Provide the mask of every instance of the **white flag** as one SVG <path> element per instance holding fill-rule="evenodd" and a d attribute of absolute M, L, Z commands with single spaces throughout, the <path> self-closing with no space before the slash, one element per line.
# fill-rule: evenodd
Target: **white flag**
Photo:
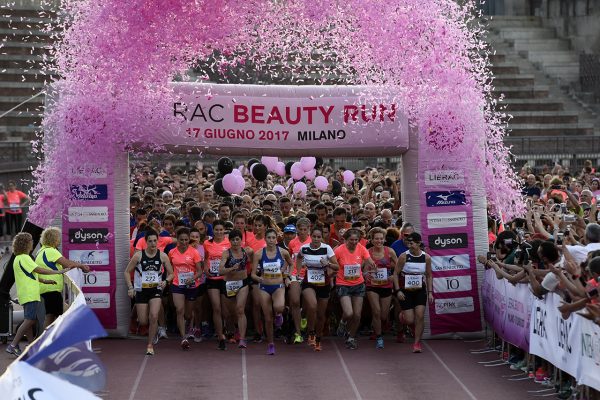
<path fill-rule="evenodd" d="M 88 391 L 36 368 L 24 362 L 16 361 L 11 364 L 0 378 L 0 391 L 3 400 L 61 400 L 66 399 L 89 400 L 102 400 L 99 397 Z"/>

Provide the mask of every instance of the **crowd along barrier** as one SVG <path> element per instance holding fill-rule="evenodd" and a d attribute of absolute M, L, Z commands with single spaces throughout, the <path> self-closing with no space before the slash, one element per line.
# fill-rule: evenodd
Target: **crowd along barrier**
<path fill-rule="evenodd" d="M 504 279 L 497 279 L 494 270 L 490 269 L 485 272 L 482 288 L 485 321 L 501 339 L 525 351 L 542 358 L 573 377 L 579 385 L 585 385 L 600 391 L 600 326 L 573 312 L 568 319 L 563 319 L 558 308 L 563 301 L 557 293 L 549 293 L 540 300 L 532 294 L 528 284 L 513 284 Z"/>

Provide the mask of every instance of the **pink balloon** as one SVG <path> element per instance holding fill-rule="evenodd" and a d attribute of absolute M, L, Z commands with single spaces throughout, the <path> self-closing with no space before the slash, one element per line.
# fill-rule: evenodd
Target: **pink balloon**
<path fill-rule="evenodd" d="M 343 172 L 343 176 L 344 182 L 346 185 L 351 186 L 353 181 L 355 178 L 355 174 L 350 170 L 346 170 Z"/>
<path fill-rule="evenodd" d="M 261 159 L 262 164 L 264 164 L 267 168 L 269 172 L 274 172 L 276 167 L 278 163 L 278 157 L 262 156 Z"/>
<path fill-rule="evenodd" d="M 285 188 L 281 185 L 278 184 L 273 187 L 273 191 L 276 192 L 278 192 L 282 194 L 285 194 L 286 192 Z"/>
<path fill-rule="evenodd" d="M 229 173 L 224 176 L 222 180 L 223 187 L 228 193 L 233 194 L 237 194 L 238 182 L 235 175 L 231 173 Z"/>
<path fill-rule="evenodd" d="M 237 185 L 237 189 L 236 194 L 239 194 L 245 189 L 246 183 L 245 179 L 240 175 L 238 175 L 237 177 L 236 175 Z"/>
<path fill-rule="evenodd" d="M 303 175 L 307 178 L 305 179 L 311 180 L 311 181 L 315 179 L 317 171 L 313 169 L 308 171 Z"/>
<path fill-rule="evenodd" d="M 327 179 L 323 176 L 319 176 L 315 178 L 314 183 L 315 186 L 318 190 L 323 191 L 327 190 L 329 183 Z"/>
<path fill-rule="evenodd" d="M 242 176 L 242 174 L 241 169 L 233 169 L 231 173 L 234 175 L 238 176 Z M 243 169 L 243 166 L 242 167 Z"/>
<path fill-rule="evenodd" d="M 309 171 L 315 168 L 316 164 L 316 158 L 314 157 L 302 157 L 300 161 L 300 163 L 304 171 Z"/>
<path fill-rule="evenodd" d="M 304 170 L 299 162 L 295 162 L 291 167 L 290 171 L 291 175 L 294 180 L 299 180 L 303 178 L 304 176 Z"/>
<path fill-rule="evenodd" d="M 285 176 L 286 174 L 285 167 L 285 163 L 280 161 L 278 161 L 276 166 L 274 170 L 275 173 L 280 176 Z"/>
<path fill-rule="evenodd" d="M 293 187 L 293 190 L 294 196 L 303 198 L 306 196 L 307 188 L 306 184 L 303 182 L 296 182 Z"/>
<path fill-rule="evenodd" d="M 287 187 L 288 187 L 293 184 L 294 181 L 293 178 L 289 178 L 286 183 L 287 183 Z"/>

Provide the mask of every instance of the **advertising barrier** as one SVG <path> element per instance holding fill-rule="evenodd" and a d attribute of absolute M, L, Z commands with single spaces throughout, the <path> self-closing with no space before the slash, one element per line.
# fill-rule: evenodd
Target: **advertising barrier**
<path fill-rule="evenodd" d="M 567 319 L 563 319 L 558 309 L 562 301 L 559 295 L 550 292 L 542 299 L 538 299 L 530 292 L 528 284 L 512 284 L 504 279 L 497 279 L 493 270 L 486 270 L 482 290 L 485 320 L 502 339 L 549 362 L 559 369 L 574 377 L 578 383 L 600 390 L 600 327 L 592 322 L 574 313 Z"/>

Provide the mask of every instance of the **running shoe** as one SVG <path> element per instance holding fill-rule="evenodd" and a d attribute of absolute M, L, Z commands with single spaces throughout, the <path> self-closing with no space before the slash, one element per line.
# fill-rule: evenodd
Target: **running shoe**
<path fill-rule="evenodd" d="M 545 370 L 546 369 L 540 368 L 536 371 L 534 381 L 536 383 L 540 383 L 544 382 L 545 379 L 549 379 L 549 376 Z"/>
<path fill-rule="evenodd" d="M 218 345 L 217 349 L 220 350 L 226 350 L 226 343 L 225 339 L 220 339 L 218 343 Z"/>
<path fill-rule="evenodd" d="M 228 343 L 231 344 L 236 344 L 237 342 L 237 341 L 234 337 L 230 337 L 228 340 Z"/>
<path fill-rule="evenodd" d="M 321 341 L 320 338 L 317 338 L 315 343 L 314 350 L 314 351 L 318 352 L 322 351 Z"/>
<path fill-rule="evenodd" d="M 147 347 L 145 355 L 153 356 L 154 354 L 154 349 L 151 347 Z"/>
<path fill-rule="evenodd" d="M 190 349 L 190 345 L 188 340 L 186 339 L 188 338 L 184 338 L 181 342 L 181 346 L 182 350 L 188 350 Z"/>
<path fill-rule="evenodd" d="M 267 353 L 265 354 L 270 355 L 275 355 L 275 348 L 274 343 L 270 343 L 268 344 Z"/>
<path fill-rule="evenodd" d="M 357 343 L 355 339 L 349 336 L 345 343 L 347 348 L 351 350 L 354 350 L 358 348 Z"/>
<path fill-rule="evenodd" d="M 237 343 L 241 338 L 239 331 L 236 329 L 234 336 L 234 337 Z"/>
<path fill-rule="evenodd" d="M 384 349 L 384 340 L 382 336 L 378 336 L 376 339 L 376 349 Z"/>
<path fill-rule="evenodd" d="M 191 327 L 190 326 L 187 330 L 187 333 L 185 337 L 187 339 L 194 339 L 194 329 Z"/>
<path fill-rule="evenodd" d="M 303 342 L 304 340 L 304 338 L 299 333 L 295 333 L 293 343 L 295 344 L 299 344 Z"/>
<path fill-rule="evenodd" d="M 342 320 L 341 320 L 338 326 L 337 331 L 336 333 L 338 337 L 344 337 L 346 334 L 346 322 Z"/>
<path fill-rule="evenodd" d="M 316 344 L 316 339 L 315 335 L 309 335 L 308 337 L 307 344 L 310 346 L 314 347 Z"/>
<path fill-rule="evenodd" d="M 420 342 L 413 344 L 413 353 L 422 353 L 422 347 Z"/>
<path fill-rule="evenodd" d="M 152 342 L 153 344 L 154 345 L 158 344 L 160 337 L 159 333 L 157 332 L 154 337 Z"/>
<path fill-rule="evenodd" d="M 193 339 L 195 343 L 199 343 L 203 341 L 203 339 L 202 332 L 200 328 L 194 328 L 193 333 L 194 337 Z"/>
<path fill-rule="evenodd" d="M 517 363 L 510 365 L 510 369 L 513 370 L 520 370 L 524 367 L 526 367 L 527 363 L 526 359 L 522 359 L 517 362 Z"/>
<path fill-rule="evenodd" d="M 158 334 L 160 339 L 168 339 L 167 331 L 165 327 L 159 326 L 158 329 Z"/>
<path fill-rule="evenodd" d="M 307 326 L 307 320 L 306 318 L 302 318 L 301 321 L 301 330 L 306 330 Z"/>
<path fill-rule="evenodd" d="M 247 348 L 247 341 L 244 339 L 240 339 L 238 344 L 238 348 L 245 349 Z"/>
<path fill-rule="evenodd" d="M 275 317 L 274 323 L 276 328 L 280 328 L 283 324 L 284 321 L 283 318 L 282 314 L 277 314 Z"/>
<path fill-rule="evenodd" d="M 10 344 L 6 347 L 5 351 L 9 354 L 11 354 L 17 357 L 19 357 L 20 356 L 22 352 L 18 345 L 14 346 Z"/>
<path fill-rule="evenodd" d="M 263 340 L 262 335 L 258 333 L 256 333 L 253 338 L 253 342 L 256 343 L 261 343 Z"/>

